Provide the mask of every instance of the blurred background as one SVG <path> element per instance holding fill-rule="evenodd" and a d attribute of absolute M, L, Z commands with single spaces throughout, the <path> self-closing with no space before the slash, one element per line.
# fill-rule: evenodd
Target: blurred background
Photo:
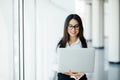
<path fill-rule="evenodd" d="M 51 71 L 52 61 L 54 57 L 57 42 L 59 41 L 63 34 L 63 30 L 64 22 L 67 16 L 72 13 L 72 14 L 76 13 L 77 14 L 82 18 L 84 29 L 84 35 L 87 41 L 88 45 L 88 47 L 94 47 L 95 49 L 96 54 L 95 63 L 95 69 L 94 73 L 86 73 L 88 78 L 88 80 L 120 80 L 120 1 L 118 0 L 0 0 L 0 80 L 54 80 L 54 72 Z"/>

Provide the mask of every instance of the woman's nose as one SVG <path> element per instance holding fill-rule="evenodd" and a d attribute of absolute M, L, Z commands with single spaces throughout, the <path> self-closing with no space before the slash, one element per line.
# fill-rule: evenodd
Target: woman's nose
<path fill-rule="evenodd" d="M 72 30 L 75 31 L 75 27 L 73 27 Z"/>

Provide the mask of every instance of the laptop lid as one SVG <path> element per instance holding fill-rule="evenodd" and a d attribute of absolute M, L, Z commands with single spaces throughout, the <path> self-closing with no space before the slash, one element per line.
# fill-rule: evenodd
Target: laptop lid
<path fill-rule="evenodd" d="M 66 72 L 70 70 L 73 72 L 81 72 L 90 73 L 94 71 L 95 56 L 95 50 L 92 48 L 76 48 L 78 49 L 74 48 L 58 48 L 58 52 L 57 50 L 58 56 L 58 60 L 57 58 L 58 64 L 58 72 Z"/>

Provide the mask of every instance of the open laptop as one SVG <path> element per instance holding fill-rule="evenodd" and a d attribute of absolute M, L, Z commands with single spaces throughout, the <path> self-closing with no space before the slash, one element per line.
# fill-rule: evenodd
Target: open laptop
<path fill-rule="evenodd" d="M 72 48 L 58 48 L 58 52 L 57 50 L 58 56 L 58 60 L 57 58 L 58 64 L 58 72 L 66 72 L 70 70 L 73 72 L 79 72 L 92 73 L 94 70 L 95 56 L 95 52 L 94 48 L 79 48 L 81 49 L 77 48 L 78 49 L 74 48 L 76 49 Z"/>

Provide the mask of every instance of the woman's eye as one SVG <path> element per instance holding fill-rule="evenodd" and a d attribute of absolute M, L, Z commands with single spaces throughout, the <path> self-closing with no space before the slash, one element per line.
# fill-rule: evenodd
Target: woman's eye
<path fill-rule="evenodd" d="M 74 27 L 71 25 L 69 25 L 69 27 Z"/>

